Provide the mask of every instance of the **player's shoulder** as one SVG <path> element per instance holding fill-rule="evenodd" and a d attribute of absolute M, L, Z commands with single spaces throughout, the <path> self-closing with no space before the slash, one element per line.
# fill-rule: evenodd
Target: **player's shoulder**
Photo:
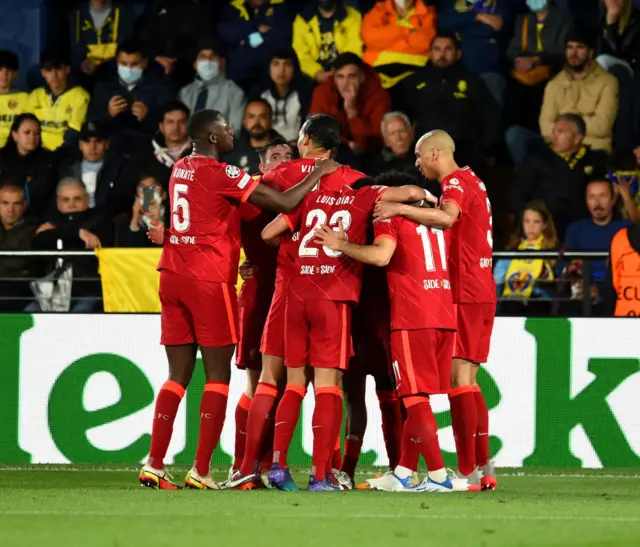
<path fill-rule="evenodd" d="M 367 176 L 365 174 L 347 165 L 343 165 L 336 171 L 341 174 L 345 181 L 351 184 L 352 183 L 363 178 Z"/>

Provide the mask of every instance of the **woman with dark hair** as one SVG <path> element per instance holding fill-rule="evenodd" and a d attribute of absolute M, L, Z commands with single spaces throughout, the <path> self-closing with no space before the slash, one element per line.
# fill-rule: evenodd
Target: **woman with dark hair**
<path fill-rule="evenodd" d="M 552 297 L 554 284 L 553 264 L 550 260 L 536 259 L 501 259 L 495 264 L 494 273 L 498 293 L 498 297 L 502 297 L 527 301 L 529 298 Z M 540 201 L 533 201 L 526 205 L 521 215 L 520 220 L 507 246 L 507 250 L 551 250 L 560 248 L 553 219 L 544 202 Z"/>
<path fill-rule="evenodd" d="M 48 209 L 52 207 L 55 194 L 56 180 L 55 155 L 41 147 L 41 123 L 33 114 L 24 113 L 15 118 L 7 144 L 0 151 L 0 180 L 10 182 L 24 188 L 28 205 L 27 214 L 32 217 L 42 218 Z"/>

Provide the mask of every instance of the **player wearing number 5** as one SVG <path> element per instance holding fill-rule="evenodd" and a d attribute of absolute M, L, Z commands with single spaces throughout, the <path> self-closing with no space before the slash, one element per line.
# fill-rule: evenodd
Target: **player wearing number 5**
<path fill-rule="evenodd" d="M 163 461 L 171 438 L 174 419 L 195 367 L 197 348 L 201 350 L 206 380 L 201 406 L 200 433 L 194 465 L 185 478 L 185 486 L 212 490 L 219 487 L 210 474 L 210 459 L 221 433 L 225 416 L 230 376 L 230 363 L 238 336 L 238 317 L 235 285 L 239 263 L 241 206 L 246 203 L 280 212 L 290 212 L 319 181 L 321 177 L 334 171 L 339 165 L 329 161 L 321 162 L 303 181 L 286 192 L 280 193 L 260 183 L 239 168 L 219 162 L 219 156 L 233 148 L 233 134 L 226 121 L 218 111 L 202 110 L 191 116 L 188 125 L 188 133 L 194 144 L 193 154 L 175 162 L 169 185 L 171 204 L 171 224 L 165 235 L 163 253 L 160 261 L 161 343 L 165 345 L 169 366 L 169 378 L 158 394 L 154 413 L 150 457 L 140 473 L 140 482 L 146 486 L 163 489 L 179 489 L 165 469 Z"/>
<path fill-rule="evenodd" d="M 424 225 L 439 228 L 451 228 L 451 247 L 449 261 L 453 301 L 456 307 L 457 331 L 452 370 L 450 399 L 452 422 L 458 457 L 459 474 L 475 484 L 482 484 L 483 489 L 493 489 L 496 484 L 494 467 L 489 458 L 488 413 L 486 404 L 477 382 L 478 365 L 487 361 L 496 307 L 496 290 L 492 270 L 492 220 L 491 205 L 484 184 L 469 167 L 459 168 L 454 159 L 455 144 L 446 132 L 437 130 L 426 134 L 418 142 L 415 150 L 417 158 L 416 165 L 428 179 L 437 179 L 441 184 L 443 192 L 440 207 L 436 209 L 409 207 L 391 207 L 380 204 L 376 211 L 377 218 L 384 219 L 400 216 Z M 476 471 L 478 467 L 483 477 Z"/>
<path fill-rule="evenodd" d="M 302 205 L 290 214 L 280 216 L 264 229 L 262 238 L 268 241 L 275 240 L 283 233 L 300 231 L 300 242 L 288 290 L 285 315 L 285 364 L 287 368 L 287 389 L 294 385 L 303 390 L 306 385 L 305 366 L 310 365 L 314 368 L 314 383 L 316 402 L 313 418 L 314 443 L 313 448 L 313 469 L 309 484 L 309 490 L 322 491 L 335 489 L 327 479 L 328 464 L 342 421 L 342 392 L 338 386 L 351 356 L 351 308 L 359 299 L 362 277 L 362 265 L 339 252 L 334 251 L 317 243 L 314 237 L 314 228 L 327 224 L 332 227 L 343 226 L 350 239 L 361 244 L 366 242 L 366 236 L 375 204 L 381 199 L 399 202 L 413 202 L 425 199 L 425 191 L 417 186 L 390 188 L 379 186 L 355 190 L 348 188 L 338 191 L 319 190 L 311 192 L 305 199 Z M 298 409 L 280 404 L 275 418 L 276 424 L 283 422 L 295 426 Z M 278 471 L 274 466 L 269 476 L 278 486 Z M 274 445 L 274 461 L 277 461 L 276 449 Z"/>

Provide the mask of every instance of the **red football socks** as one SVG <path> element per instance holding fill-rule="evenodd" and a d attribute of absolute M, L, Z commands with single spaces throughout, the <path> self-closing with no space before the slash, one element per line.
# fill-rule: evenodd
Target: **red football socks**
<path fill-rule="evenodd" d="M 353 480 L 355 474 L 355 470 L 360 456 L 363 442 L 360 440 L 352 439 L 348 437 L 345 440 L 344 457 L 341 470 L 346 473 Z"/>
<path fill-rule="evenodd" d="M 273 446 L 273 463 L 279 465 L 281 469 L 288 467 L 287 460 L 288 450 L 296 428 L 299 419 L 301 406 L 303 400 L 306 393 L 306 388 L 293 384 L 287 384 L 283 397 L 278 406 L 275 417 L 274 443 Z"/>
<path fill-rule="evenodd" d="M 163 460 L 166 454 L 172 435 L 174 421 L 181 401 L 185 393 L 185 388 L 176 382 L 169 380 L 164 383 L 161 389 L 156 400 L 152 430 L 152 435 L 149 460 L 148 458 L 148 464 L 155 468 L 160 470 L 164 469 L 164 464 Z"/>
<path fill-rule="evenodd" d="M 337 429 L 336 425 L 342 416 L 342 392 L 338 386 L 315 388 L 315 407 L 312 419 L 312 427 L 314 436 L 312 462 L 312 471 L 317 481 L 324 481 L 330 457 L 335 447 L 335 441 L 337 434 Z"/>
<path fill-rule="evenodd" d="M 453 430 L 458 458 L 458 469 L 462 475 L 467 476 L 473 472 L 476 466 L 476 451 L 475 440 L 478 427 L 478 414 L 473 390 L 473 386 L 461 386 L 451 390 L 449 394 L 450 408 Z"/>
<path fill-rule="evenodd" d="M 389 468 L 394 469 L 397 465 L 400 458 L 399 451 L 402 443 L 403 421 L 401 406 L 395 391 L 376 391 L 382 416 L 382 429 L 385 445 L 389 460 Z"/>
<path fill-rule="evenodd" d="M 429 471 L 442 470 L 444 466 L 437 433 L 438 429 L 437 422 L 430 405 L 429 397 L 421 396 L 412 396 L 404 399 L 405 406 L 407 411 L 407 418 L 404 424 L 402 440 L 402 453 L 400 458 L 399 465 L 408 469 L 417 470 L 419 455 L 423 455 Z"/>
<path fill-rule="evenodd" d="M 230 385 L 219 382 L 209 381 L 206 382 L 200 408 L 200 429 L 198 443 L 194 465 L 198 473 L 202 476 L 207 475 L 210 471 L 211 458 L 214 450 L 218 443 L 222 430 L 225 418 L 228 394 Z"/>
<path fill-rule="evenodd" d="M 245 450 L 247 435 L 247 421 L 250 407 L 252 400 L 244 392 L 238 402 L 235 412 L 235 447 L 234 454 L 233 469 L 239 469 L 243 461 Z"/>
<path fill-rule="evenodd" d="M 489 463 L 490 459 L 489 444 L 489 418 L 488 409 L 484 398 L 479 386 L 474 386 L 474 392 L 473 392 L 477 413 L 477 429 L 475 441 L 475 445 L 476 465 L 483 466 Z"/>
<path fill-rule="evenodd" d="M 249 411 L 246 430 L 246 445 L 244 457 L 240 470 L 243 476 L 254 473 L 258 468 L 268 417 L 271 412 L 278 393 L 276 386 L 266 383 L 259 383 Z"/>

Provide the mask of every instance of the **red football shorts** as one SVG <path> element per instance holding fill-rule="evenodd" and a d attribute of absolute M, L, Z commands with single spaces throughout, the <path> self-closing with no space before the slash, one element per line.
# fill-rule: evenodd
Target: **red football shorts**
<path fill-rule="evenodd" d="M 349 375 L 371 375 L 377 378 L 391 376 L 390 319 L 388 307 L 377 305 L 369 305 L 361 301 L 360 305 L 353 310 L 352 329 L 354 356 L 349 365 Z"/>
<path fill-rule="evenodd" d="M 270 306 L 273 287 L 265 287 L 258 282 L 256 278 L 252 278 L 243 284 L 239 299 L 239 307 L 240 337 L 236 358 L 236 364 L 239 368 L 262 371 L 262 361 L 260 351 L 261 340 Z"/>
<path fill-rule="evenodd" d="M 238 315 L 236 291 L 234 284 L 203 281 L 179 275 L 166 270 L 161 270 L 159 293 L 161 304 L 161 345 L 181 345 L 196 343 L 202 347 L 218 347 L 236 344 L 238 340 Z"/>
<path fill-rule="evenodd" d="M 286 289 L 283 284 L 277 283 L 275 287 L 275 291 L 272 298 L 261 340 L 260 351 L 263 355 L 269 355 L 284 358 L 285 352 L 285 319 L 286 297 Z"/>
<path fill-rule="evenodd" d="M 295 368 L 310 365 L 317 368 L 334 368 L 346 370 L 352 352 L 351 341 L 351 307 L 348 303 L 329 300 L 298 301 L 289 299 L 286 308 L 285 350 L 285 366 Z"/>
<path fill-rule="evenodd" d="M 454 305 L 457 319 L 457 331 L 454 356 L 477 364 L 486 363 L 488 358 L 492 331 L 496 312 L 496 303 L 462 303 Z"/>
<path fill-rule="evenodd" d="M 455 338 L 455 331 L 440 329 L 417 329 L 415 330 L 396 330 L 391 332 L 391 345 L 393 364 L 393 369 L 396 379 L 396 389 L 400 397 L 422 394 L 447 394 L 450 390 L 450 384 L 452 361 Z"/>

